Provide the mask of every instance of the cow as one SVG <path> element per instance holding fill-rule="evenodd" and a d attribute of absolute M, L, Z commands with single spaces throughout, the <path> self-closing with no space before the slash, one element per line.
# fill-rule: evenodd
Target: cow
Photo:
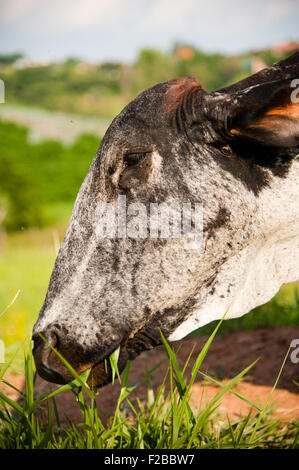
<path fill-rule="evenodd" d="M 298 100 L 299 57 L 297 53 L 234 84 L 213 92 L 206 92 L 196 78 L 180 77 L 158 84 L 141 93 L 113 120 L 102 141 L 76 199 L 70 221 L 55 263 L 45 300 L 33 329 L 33 352 L 38 373 L 46 380 L 60 384 L 68 382 L 74 378 L 55 353 L 54 348 L 69 362 L 78 374 L 91 368 L 88 383 L 97 388 L 111 382 L 111 371 L 107 358 L 119 348 L 118 366 L 121 372 L 126 363 L 145 351 L 161 344 L 161 331 L 169 342 L 176 341 L 213 320 L 239 317 L 271 299 L 283 284 L 299 280 L 299 206 L 298 202 L 299 152 L 299 107 Z M 189 229 L 180 236 L 159 236 L 159 230 L 150 236 L 149 227 L 128 237 L 129 224 L 134 224 L 144 207 L 147 215 L 162 204 L 172 207 L 189 207 Z M 100 222 L 106 220 L 106 225 L 121 213 L 120 202 L 127 208 L 127 226 L 121 224 L 106 236 Z M 201 209 L 201 229 L 195 230 L 195 206 Z M 195 246 L 187 244 L 191 233 L 196 234 Z M 174 228 L 175 217 L 170 220 L 170 228 Z M 105 220 L 103 207 L 108 211 Z"/>

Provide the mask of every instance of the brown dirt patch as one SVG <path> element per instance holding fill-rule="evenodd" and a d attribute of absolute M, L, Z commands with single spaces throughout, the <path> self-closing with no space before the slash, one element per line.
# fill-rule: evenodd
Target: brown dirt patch
<path fill-rule="evenodd" d="M 245 380 L 238 384 L 234 389 L 258 405 L 264 405 L 271 389 L 276 379 L 292 339 L 299 338 L 299 327 L 276 327 L 274 328 L 262 328 L 254 331 L 242 332 L 236 332 L 216 336 L 201 367 L 201 371 L 205 372 L 223 383 L 236 375 L 258 358 L 258 362 L 250 371 Z M 299 419 L 299 388 L 294 384 L 294 380 L 299 381 L 299 364 L 293 364 L 288 356 L 280 380 L 271 400 L 276 406 L 275 416 L 285 420 Z M 130 385 L 143 377 L 146 369 L 150 369 L 160 361 L 166 359 L 164 348 L 160 347 L 150 351 L 144 352 L 132 362 L 129 380 Z M 193 347 L 194 352 L 186 371 L 186 377 L 190 376 L 190 372 L 198 353 L 202 348 L 207 338 L 191 336 L 181 341 L 173 343 L 180 366 L 183 366 Z M 120 388 L 119 383 L 101 388 L 97 400 L 100 415 L 104 422 L 114 412 Z M 232 420 L 248 413 L 250 406 L 231 393 L 226 393 L 223 398 L 219 411 L 229 415 Z M 65 413 L 73 422 L 81 422 L 81 413 L 72 393 L 68 392 L 57 396 L 57 403 L 61 416 Z M 193 408 L 199 407 L 199 403 L 212 398 L 220 388 L 213 385 L 204 384 L 199 375 L 197 382 L 193 384 L 191 404 Z M 168 359 L 152 375 L 152 383 L 155 391 L 161 383 L 168 365 Z M 38 378 L 36 394 L 40 394 L 46 391 L 55 390 L 56 386 Z M 132 395 L 132 400 L 138 396 L 141 400 L 146 400 L 147 394 L 147 386 L 143 381 Z M 24 376 L 9 376 L 10 382 L 21 389 L 24 384 Z M 12 398 L 17 399 L 17 393 L 9 392 Z"/>

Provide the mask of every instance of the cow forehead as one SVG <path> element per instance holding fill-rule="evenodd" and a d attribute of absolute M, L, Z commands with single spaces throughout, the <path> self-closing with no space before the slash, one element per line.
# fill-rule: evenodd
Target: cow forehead
<path fill-rule="evenodd" d="M 157 139 L 161 144 L 167 142 L 167 134 L 165 131 L 169 132 L 175 125 L 173 118 L 176 110 L 183 101 L 185 96 L 193 90 L 201 90 L 201 84 L 194 78 L 182 77 L 160 83 L 144 91 L 128 104 L 113 121 L 106 132 L 103 142 L 102 148 L 107 149 L 113 142 L 117 147 L 124 145 L 128 147 L 135 147 L 147 145 L 152 145 Z"/>

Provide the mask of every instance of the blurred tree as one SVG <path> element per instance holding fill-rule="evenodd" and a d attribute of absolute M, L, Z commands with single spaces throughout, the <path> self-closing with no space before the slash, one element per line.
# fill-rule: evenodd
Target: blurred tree
<path fill-rule="evenodd" d="M 24 56 L 20 53 L 15 53 L 13 54 L 0 54 L 0 64 L 3 64 L 8 65 L 12 64 L 17 61 L 17 60 L 22 58 Z"/>
<path fill-rule="evenodd" d="M 64 202 L 73 202 L 99 145 L 99 139 L 91 135 L 83 135 L 69 148 L 56 141 L 46 141 L 35 144 L 28 142 L 28 129 L 9 123 L 0 122 L 0 213 L 2 221 L 6 228 L 10 230 L 35 226 L 39 226 L 47 222 L 44 211 L 46 205 Z"/>
<path fill-rule="evenodd" d="M 162 81 L 174 78 L 174 62 L 172 57 L 162 54 L 159 50 L 151 49 L 142 49 L 139 53 L 136 63 L 134 65 L 134 69 L 135 73 L 133 79 L 133 91 L 138 93 L 144 89 L 148 88 Z"/>

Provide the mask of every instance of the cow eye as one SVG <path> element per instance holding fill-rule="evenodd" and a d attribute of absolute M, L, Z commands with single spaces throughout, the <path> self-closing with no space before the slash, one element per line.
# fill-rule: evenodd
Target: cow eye
<path fill-rule="evenodd" d="M 152 158 L 153 150 L 149 149 L 137 150 L 128 152 L 124 155 L 123 160 L 123 170 L 119 176 L 118 182 L 118 186 L 123 189 L 136 189 L 147 182 L 152 169 Z"/>
<path fill-rule="evenodd" d="M 132 167 L 138 164 L 144 160 L 151 152 L 136 152 L 132 153 L 129 153 L 124 156 L 124 167 Z"/>
<path fill-rule="evenodd" d="M 232 154 L 232 148 L 228 145 L 223 145 L 225 146 L 221 146 L 221 151 L 224 156 L 231 156 Z"/>

